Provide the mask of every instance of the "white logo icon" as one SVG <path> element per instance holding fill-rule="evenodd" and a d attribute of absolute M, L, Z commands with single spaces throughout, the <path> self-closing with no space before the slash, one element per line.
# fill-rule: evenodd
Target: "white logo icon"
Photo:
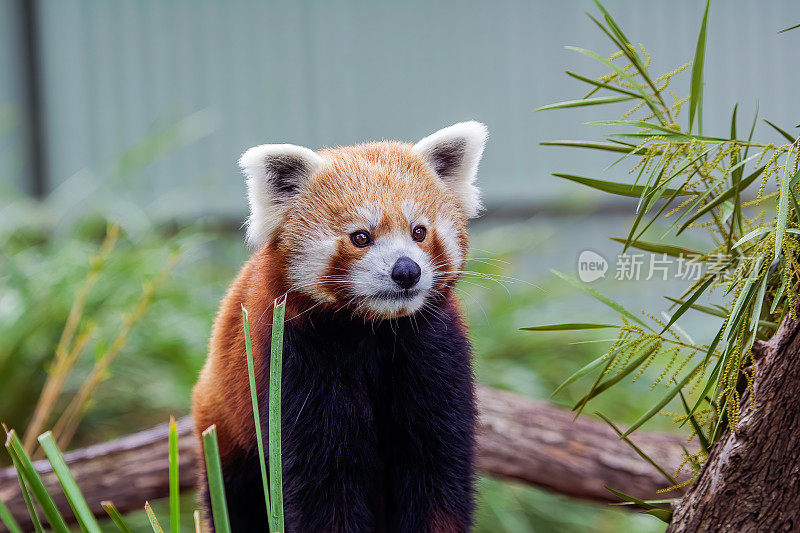
<path fill-rule="evenodd" d="M 585 250 L 579 255 L 578 262 L 578 276 L 582 282 L 589 283 L 601 278 L 605 278 L 605 274 L 608 269 L 608 263 L 604 257 L 593 251 L 589 250 Z"/>

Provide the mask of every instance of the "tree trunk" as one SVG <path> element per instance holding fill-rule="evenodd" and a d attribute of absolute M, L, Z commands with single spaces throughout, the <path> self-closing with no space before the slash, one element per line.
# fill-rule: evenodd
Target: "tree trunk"
<path fill-rule="evenodd" d="M 729 431 L 714 445 L 697 481 L 677 505 L 667 533 L 690 532 L 787 532 L 800 530 L 800 334 L 800 323 L 787 317 L 771 340 L 754 345 L 755 359 L 752 398 L 742 402 L 743 411 L 736 431 Z"/>
<path fill-rule="evenodd" d="M 485 387 L 478 387 L 480 425 L 478 440 L 478 466 L 484 473 L 548 488 L 556 492 L 578 498 L 604 502 L 619 501 L 604 485 L 645 498 L 658 498 L 657 490 L 669 484 L 654 468 L 643 460 L 604 423 L 585 417 L 573 420 L 574 414 L 544 402 Z M 65 460 L 94 513 L 103 516 L 100 500 L 113 500 L 121 512 L 142 509 L 145 501 L 169 496 L 167 424 L 156 428 L 65 454 Z M 668 469 L 674 470 L 681 461 L 684 439 L 681 435 L 641 432 L 631 437 L 642 450 Z M 178 421 L 181 489 L 194 487 L 199 458 L 191 419 L 187 417 Z M 30 529 L 31 523 L 13 469 L 0 470 L 0 497 L 25 529 Z M 35 466 L 66 519 L 73 519 L 68 504 L 47 461 L 36 461 Z"/>

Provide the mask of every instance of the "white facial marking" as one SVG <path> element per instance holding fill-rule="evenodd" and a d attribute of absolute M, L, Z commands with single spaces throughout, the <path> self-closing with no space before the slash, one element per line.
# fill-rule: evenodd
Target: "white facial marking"
<path fill-rule="evenodd" d="M 405 217 L 410 227 L 411 228 L 417 225 L 429 225 L 429 221 L 424 215 L 422 210 L 414 200 L 406 199 L 401 202 L 401 211 Z"/>
<path fill-rule="evenodd" d="M 450 217 L 441 215 L 436 218 L 435 226 L 441 242 L 445 250 L 445 254 L 441 257 L 433 258 L 434 265 L 443 265 L 443 267 L 436 270 L 447 271 L 451 271 L 461 269 L 461 263 L 464 259 L 462 251 L 459 244 L 458 233 L 454 223 Z"/>
<path fill-rule="evenodd" d="M 317 234 L 310 238 L 298 249 L 298 254 L 289 264 L 288 276 L 292 284 L 291 289 L 300 291 L 313 297 L 319 298 L 332 303 L 336 299 L 326 292 L 320 290 L 323 282 L 327 281 L 325 277 L 330 263 L 330 258 L 335 254 L 337 243 L 335 236 L 331 232 L 319 230 Z M 334 281 L 345 280 L 347 273 L 334 273 Z"/>
<path fill-rule="evenodd" d="M 353 265 L 351 275 L 353 295 L 359 299 L 361 304 L 367 311 L 383 317 L 393 317 L 414 313 L 423 306 L 433 285 L 433 268 L 429 257 L 411 237 L 409 232 L 399 230 L 389 235 L 378 237 L 363 257 Z M 421 271 L 420 278 L 414 286 L 407 290 L 402 289 L 390 276 L 396 261 L 401 257 L 408 257 L 419 265 Z"/>

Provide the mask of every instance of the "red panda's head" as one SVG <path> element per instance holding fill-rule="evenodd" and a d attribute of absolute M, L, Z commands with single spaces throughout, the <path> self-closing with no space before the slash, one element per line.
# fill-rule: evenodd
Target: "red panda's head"
<path fill-rule="evenodd" d="M 381 142 L 316 151 L 293 145 L 261 145 L 247 150 L 239 161 L 247 180 L 250 214 L 247 224 L 247 238 L 252 247 L 272 246 L 283 262 L 286 288 L 303 294 L 320 305 L 352 312 L 366 319 L 391 318 L 415 313 L 435 298 L 447 294 L 463 268 L 467 250 L 466 221 L 480 213 L 480 196 L 474 182 L 487 135 L 485 126 L 476 122 L 464 122 L 445 128 L 413 144 Z"/>

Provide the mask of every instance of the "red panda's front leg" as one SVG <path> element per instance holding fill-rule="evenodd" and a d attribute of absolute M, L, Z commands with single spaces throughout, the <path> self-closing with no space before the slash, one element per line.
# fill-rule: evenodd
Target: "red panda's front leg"
<path fill-rule="evenodd" d="M 470 365 L 470 347 L 456 312 L 451 308 L 415 336 L 411 330 L 398 335 L 398 350 L 392 362 L 392 426 L 389 437 L 390 451 L 387 461 L 390 471 L 390 484 L 393 493 L 388 500 L 391 506 L 389 521 L 393 531 L 460 533 L 470 530 L 474 508 L 474 445 L 476 418 L 473 382 Z"/>
<path fill-rule="evenodd" d="M 376 512 L 381 495 L 382 479 L 378 474 L 380 462 L 374 404 L 370 385 L 374 380 L 375 365 L 365 365 L 355 350 L 345 349 L 332 331 L 314 332 L 287 323 L 284 341 L 284 358 L 282 404 L 283 431 L 282 448 L 284 500 L 287 532 L 378 532 Z"/>

